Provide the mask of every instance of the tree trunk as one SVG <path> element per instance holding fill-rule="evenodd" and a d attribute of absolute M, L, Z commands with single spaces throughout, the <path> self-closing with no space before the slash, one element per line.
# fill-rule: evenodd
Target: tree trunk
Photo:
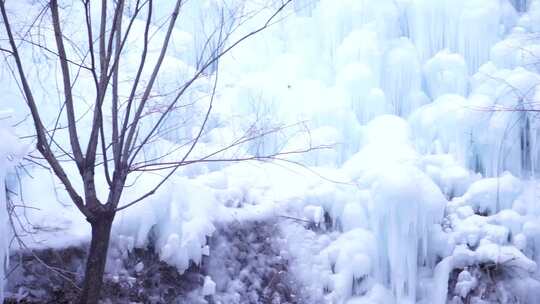
<path fill-rule="evenodd" d="M 98 304 L 103 283 L 103 278 L 105 267 L 112 224 L 115 215 L 101 214 L 91 221 L 92 235 L 90 247 L 86 265 L 86 269 L 84 278 L 83 287 L 79 300 L 79 304 Z"/>

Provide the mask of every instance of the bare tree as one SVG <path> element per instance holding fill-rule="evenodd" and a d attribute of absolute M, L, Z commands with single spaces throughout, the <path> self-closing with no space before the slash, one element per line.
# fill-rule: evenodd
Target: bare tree
<path fill-rule="evenodd" d="M 78 6 L 85 16 L 79 21 L 86 40 L 83 46 L 64 29 L 64 8 L 55 0 L 46 1 L 37 19 L 42 23 L 30 26 L 48 28 L 55 39 L 52 47 L 14 30 L 5 0 L 0 0 L 0 9 L 9 47 L 2 48 L 14 65 L 13 75 L 19 85 L 33 122 L 37 150 L 41 156 L 33 156 L 35 161 L 46 163 L 64 187 L 72 202 L 90 223 L 92 233 L 80 303 L 95 303 L 99 300 L 112 224 L 117 212 L 142 201 L 153 194 L 181 167 L 196 163 L 212 162 L 279 159 L 283 155 L 301 153 L 324 147 L 308 147 L 302 150 L 269 153 L 265 155 L 227 157 L 225 152 L 273 133 L 279 132 L 288 126 L 278 126 L 262 129 L 255 124 L 231 143 L 202 155 L 193 152 L 207 131 L 216 92 L 218 63 L 221 58 L 244 41 L 264 30 L 278 20 L 292 0 L 285 0 L 272 7 L 264 22 L 254 29 L 232 39 L 233 33 L 249 15 L 245 15 L 230 24 L 231 10 L 221 8 L 216 28 L 208 33 L 200 55 L 196 60 L 195 69 L 179 87 L 161 97 L 159 104 L 152 102 L 163 63 L 185 1 L 176 0 L 167 20 L 160 25 L 160 32 L 164 33 L 157 56 L 149 60 L 150 49 L 159 43 L 152 40 L 152 30 L 158 22 L 154 16 L 156 0 L 134 0 L 96 1 L 84 0 L 69 2 L 67 6 Z M 162 133 L 168 119 L 176 111 L 192 101 L 181 103 L 196 82 L 210 75 L 212 82 L 209 101 L 196 125 L 199 131 L 182 140 L 180 157 L 170 151 L 148 159 L 144 152 Z M 61 102 L 58 107 L 59 116 L 53 127 L 47 125 L 35 94 L 36 86 L 28 69 L 33 62 L 21 53 L 22 45 L 53 58 L 59 66 L 62 86 L 56 91 Z M 141 171 L 162 171 L 161 180 L 134 201 L 122 202 L 124 188 L 129 175 Z M 130 62 L 137 72 L 125 76 L 121 68 L 129 39 L 135 36 L 142 40 L 137 62 Z M 91 88 L 93 101 L 89 103 L 86 115 L 91 115 L 90 129 L 85 130 L 77 113 L 84 105 L 74 93 L 75 84 Z M 96 189 L 96 173 L 104 176 L 109 190 L 107 197 L 99 198 Z M 72 176 L 67 172 L 66 164 L 75 164 L 82 183 L 82 191 L 78 190 Z M 144 20 L 144 30 L 134 30 L 133 25 L 136 20 Z M 57 138 L 61 131 L 67 132 L 65 144 Z M 127 84 L 129 88 L 123 96 L 120 87 Z M 58 122 L 63 119 L 67 122 L 63 128 Z M 81 133 L 88 132 L 84 142 Z M 88 78 L 78 77 L 84 72 Z M 151 71 L 146 78 L 144 71 Z M 111 119 L 110 123 L 105 122 L 106 117 Z M 100 16 L 95 21 L 92 16 Z"/>

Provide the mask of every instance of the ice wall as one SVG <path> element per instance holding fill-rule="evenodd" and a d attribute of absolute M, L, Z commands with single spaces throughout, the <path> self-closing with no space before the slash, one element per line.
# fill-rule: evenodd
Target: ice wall
<path fill-rule="evenodd" d="M 376 238 L 378 257 L 374 278 L 391 291 L 396 300 L 413 303 L 431 293 L 418 274 L 426 269 L 429 277 L 437 259 L 451 254 L 452 245 L 442 236 L 436 249 L 429 246 L 434 235 L 443 235 L 444 207 L 454 196 L 468 197 L 476 188 L 474 181 L 487 177 L 495 178 L 509 171 L 514 177 L 533 178 L 539 169 L 538 124 L 536 117 L 538 93 L 538 29 L 540 1 L 477 0 L 331 1 L 315 1 L 302 11 L 303 1 L 294 7 L 294 17 L 286 19 L 278 28 L 254 39 L 246 49 L 237 51 L 239 56 L 249 51 L 265 54 L 264 60 L 250 57 L 239 68 L 237 61 L 223 62 L 225 67 L 246 72 L 249 77 L 237 75 L 233 104 L 240 108 L 249 102 L 248 96 L 257 96 L 285 121 L 307 120 L 311 129 L 311 141 L 319 143 L 337 140 L 337 153 L 316 152 L 303 159 L 310 165 L 334 167 L 344 169 L 364 192 L 360 206 L 341 200 L 319 206 L 341 220 L 345 230 L 355 227 L 369 228 Z M 489 206 L 475 211 L 496 213 L 512 208 L 516 195 L 505 201 L 502 195 L 488 198 Z M 268 51 L 264 39 L 280 46 L 280 51 Z M 471 209 L 479 202 L 475 197 L 466 203 Z M 496 194 L 502 188 L 492 187 Z M 537 256 L 531 252 L 527 259 Z"/>
<path fill-rule="evenodd" d="M 223 69 L 229 71 L 231 77 L 224 81 L 234 85 L 230 108 L 252 111 L 254 102 L 264 104 L 268 112 L 278 115 L 285 121 L 309 120 L 311 129 L 330 128 L 340 142 L 340 152 L 334 160 L 317 161 L 310 164 L 342 164 L 358 150 L 359 127 L 378 115 L 389 114 L 407 117 L 419 108 L 446 94 L 454 94 L 466 97 L 476 88 L 469 83 L 469 76 L 476 74 L 481 66 L 492 59 L 501 62 L 517 56 L 506 54 L 508 47 L 500 46 L 501 51 L 494 51 L 499 42 L 511 32 L 516 24 L 529 22 L 534 15 L 531 8 L 530 17 L 522 17 L 508 0 L 440 1 L 417 0 L 401 1 L 324 1 L 298 2 L 292 9 L 292 15 L 273 29 L 247 42 L 247 46 L 235 51 L 233 56 L 222 61 Z M 241 63 L 231 58 L 243 58 Z M 522 50 L 519 54 L 525 55 L 528 50 Z"/>

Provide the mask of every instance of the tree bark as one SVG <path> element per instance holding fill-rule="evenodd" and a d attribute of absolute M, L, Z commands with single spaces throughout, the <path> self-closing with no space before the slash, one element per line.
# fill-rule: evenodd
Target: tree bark
<path fill-rule="evenodd" d="M 91 242 L 88 256 L 86 264 L 86 268 L 82 291 L 79 300 L 79 304 L 97 304 L 99 300 L 103 283 L 103 278 L 107 256 L 109 242 L 111 233 L 112 223 L 114 218 L 114 214 L 100 214 L 90 221 L 92 232 Z"/>

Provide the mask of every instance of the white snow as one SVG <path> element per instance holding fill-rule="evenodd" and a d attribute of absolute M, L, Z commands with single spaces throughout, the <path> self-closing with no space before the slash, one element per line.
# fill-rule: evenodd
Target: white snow
<path fill-rule="evenodd" d="M 204 281 L 202 289 L 202 294 L 205 296 L 211 295 L 215 293 L 216 291 L 216 283 L 213 281 L 212 280 L 210 276 L 206 276 L 204 279 Z"/>

